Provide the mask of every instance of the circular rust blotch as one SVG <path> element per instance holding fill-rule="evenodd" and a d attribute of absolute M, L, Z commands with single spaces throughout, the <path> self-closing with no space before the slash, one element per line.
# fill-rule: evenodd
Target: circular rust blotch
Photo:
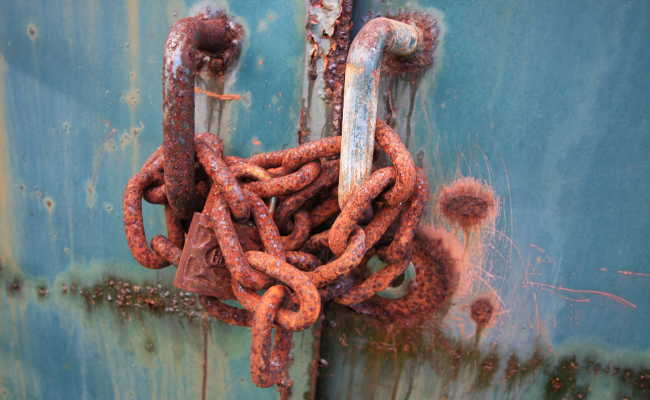
<path fill-rule="evenodd" d="M 488 202 L 481 198 L 472 196 L 462 195 L 448 199 L 450 200 L 445 204 L 445 208 L 448 213 L 467 219 L 470 218 L 475 218 L 480 219 L 487 213 L 489 205 Z"/>
<path fill-rule="evenodd" d="M 403 297 L 396 299 L 384 298 L 376 295 L 362 303 L 351 305 L 354 310 L 360 313 L 372 316 L 392 324 L 400 324 L 406 326 L 418 325 L 436 316 L 442 316 L 448 308 L 449 301 L 457 289 L 459 264 L 462 256 L 462 248 L 454 236 L 445 231 L 421 228 L 416 234 L 413 244 L 412 262 L 415 269 L 415 284 L 411 286 L 410 291 Z"/>
<path fill-rule="evenodd" d="M 473 321 L 480 327 L 485 327 L 491 320 L 494 313 L 494 307 L 489 299 L 484 298 L 480 298 L 471 303 L 470 310 L 470 315 Z"/>
<path fill-rule="evenodd" d="M 440 30 L 439 22 L 430 15 L 420 12 L 409 12 L 396 15 L 388 15 L 385 17 L 416 26 L 423 32 L 423 40 L 417 51 L 413 54 L 409 56 L 401 56 L 393 54 L 385 54 L 383 61 L 383 66 L 388 74 L 396 75 L 420 72 L 433 65 L 435 58 L 435 51 L 438 45 Z"/>
<path fill-rule="evenodd" d="M 33 24 L 31 23 L 27 25 L 27 27 L 26 32 L 29 38 L 33 41 L 35 41 L 38 37 L 38 28 Z"/>
<path fill-rule="evenodd" d="M 437 207 L 439 212 L 447 218 L 450 222 L 455 223 L 466 229 L 470 228 L 494 219 L 497 213 L 497 201 L 493 191 L 489 186 L 485 185 L 473 178 L 466 177 L 457 180 L 442 189 L 438 197 Z"/>

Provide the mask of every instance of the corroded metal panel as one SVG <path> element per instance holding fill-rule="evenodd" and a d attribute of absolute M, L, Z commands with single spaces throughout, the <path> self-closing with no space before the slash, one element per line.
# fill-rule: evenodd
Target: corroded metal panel
<path fill-rule="evenodd" d="M 172 288 L 173 270 L 145 271 L 133 260 L 126 245 L 121 220 L 121 196 L 127 179 L 162 140 L 161 87 L 162 56 L 165 39 L 173 22 L 210 3 L 224 9 L 245 27 L 246 35 L 239 63 L 223 84 L 225 92 L 241 95 L 239 101 L 205 101 L 200 93 L 196 129 L 208 128 L 225 139 L 227 152 L 242 156 L 258 151 L 283 148 L 296 143 L 303 67 L 305 7 L 302 1 L 218 2 L 128 0 L 52 1 L 33 0 L 21 2 L 4 1 L 0 18 L 0 278 L 0 398 L 176 399 L 189 398 L 276 398 L 276 391 L 259 389 L 250 383 L 248 369 L 250 330 L 201 321 L 194 298 Z M 311 330 L 295 337 L 292 370 L 295 397 L 302 398 L 311 388 L 309 369 L 314 342 Z M 150 234 L 164 231 L 164 219 L 159 209 L 145 208 L 146 228 Z"/>
<path fill-rule="evenodd" d="M 648 398 L 648 319 L 650 300 L 647 294 L 648 179 L 650 57 L 645 48 L 650 31 L 649 6 L 645 1 L 447 1 L 357 0 L 354 4 L 355 30 L 372 16 L 424 12 L 435 16 L 440 33 L 434 68 L 423 75 L 385 76 L 380 90 L 379 113 L 400 132 L 419 162 L 426 167 L 434 194 L 458 176 L 475 176 L 489 183 L 498 195 L 500 212 L 495 226 L 466 233 L 454 229 L 431 206 L 427 223 L 448 230 L 464 243 L 461 279 L 448 307 L 424 329 L 397 330 L 351 314 L 346 308 L 330 308 L 325 325 L 318 398 Z M 275 391 L 256 389 L 248 379 L 249 331 L 200 320 L 193 298 L 171 288 L 173 271 L 142 271 L 131 258 L 122 234 L 120 200 L 124 183 L 161 140 L 161 65 L 164 40 L 172 22 L 191 13 L 196 1 L 102 0 L 52 2 L 29 0 L 16 5 L 6 0 L 0 18 L 0 326 L 0 398 L 275 398 Z M 303 141 L 340 130 L 343 64 L 352 3 L 346 0 L 272 2 L 216 1 L 242 24 L 247 33 L 239 64 L 223 85 L 225 92 L 242 96 L 236 101 L 201 100 L 197 117 L 198 131 L 208 128 L 226 140 L 226 151 L 239 156 L 296 144 L 299 129 Z M 307 376 L 317 341 L 309 331 L 295 339 L 291 374 L 295 382 L 293 397 L 313 396 L 313 376 Z M 163 231 L 163 216 L 152 207 L 145 210 L 148 232 Z M 215 82 L 200 82 L 203 89 L 214 90 Z"/>
<path fill-rule="evenodd" d="M 645 50 L 650 32 L 650 3 L 643 1 L 437 1 L 362 0 L 355 2 L 354 17 L 355 31 L 372 16 L 424 11 L 438 18 L 441 34 L 434 68 L 422 76 L 384 77 L 379 102 L 379 114 L 396 127 L 422 166 L 427 166 L 434 199 L 443 187 L 460 176 L 474 176 L 490 184 L 499 198 L 500 211 L 495 226 L 467 232 L 453 227 L 431 206 L 427 224 L 450 231 L 464 247 L 462 275 L 451 302 L 428 326 L 418 329 L 388 328 L 340 307 L 330 309 L 325 326 L 318 394 L 327 399 L 598 398 L 649 398 L 650 340 L 647 331 L 650 318 L 648 223 L 650 120 L 650 54 Z M 486 327 L 486 309 L 493 317 Z"/>

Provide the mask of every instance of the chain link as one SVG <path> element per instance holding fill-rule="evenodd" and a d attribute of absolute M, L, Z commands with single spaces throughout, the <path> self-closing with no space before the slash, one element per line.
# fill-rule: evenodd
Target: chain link
<path fill-rule="evenodd" d="M 250 361 L 252 382 L 262 387 L 290 384 L 286 371 L 290 349 L 292 332 L 305 329 L 315 324 L 322 312 L 323 303 L 331 300 L 379 318 L 405 318 L 432 295 L 425 292 L 428 284 L 419 282 L 436 276 L 415 266 L 418 285 L 402 299 L 388 299 L 376 296 L 402 274 L 413 260 L 413 250 L 421 217 L 429 196 L 425 173 L 416 167 L 410 154 L 393 129 L 382 121 L 378 121 L 375 138 L 378 147 L 386 154 L 392 165 L 375 170 L 364 184 L 348 198 L 342 211 L 337 200 L 341 137 L 330 137 L 289 149 L 258 154 L 247 158 L 224 156 L 222 141 L 209 133 L 195 136 L 195 196 L 202 200 L 203 210 L 195 213 L 189 226 L 176 219 L 167 201 L 162 148 L 157 149 L 128 183 L 124 195 L 124 224 L 128 244 L 135 259 L 146 268 L 159 269 L 171 264 L 178 266 L 174 284 L 181 289 L 198 294 L 207 315 L 232 325 L 251 327 L 253 331 Z M 168 236 L 156 235 L 148 245 L 142 218 L 142 199 L 151 203 L 164 205 Z M 376 273 L 369 273 L 365 264 L 374 255 L 388 264 Z M 223 302 L 235 299 L 241 308 Z M 270 205 L 275 197 L 278 203 L 275 212 Z M 275 344 L 271 344 L 275 328 Z"/>

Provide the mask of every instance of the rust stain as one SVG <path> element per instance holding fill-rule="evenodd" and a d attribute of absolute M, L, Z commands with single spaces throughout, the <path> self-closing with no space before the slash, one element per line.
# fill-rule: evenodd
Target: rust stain
<path fill-rule="evenodd" d="M 27 36 L 33 41 L 37 41 L 39 33 L 36 25 L 30 22 L 27 26 L 26 31 Z"/>
<path fill-rule="evenodd" d="M 352 16 L 353 0 L 341 0 L 341 13 L 335 23 L 331 39 L 330 48 L 324 59 L 324 69 L 323 76 L 326 95 L 332 111 L 331 123 L 333 129 L 334 135 L 340 135 L 343 111 L 343 91 L 345 76 L 346 61 L 351 41 L 351 32 L 353 25 Z"/>
<path fill-rule="evenodd" d="M 467 177 L 456 180 L 451 184 L 442 188 L 438 197 L 437 206 L 439 212 L 443 215 L 451 222 L 459 225 L 466 231 L 474 227 L 494 220 L 498 212 L 498 200 L 490 187 L 473 178 Z"/>
<path fill-rule="evenodd" d="M 5 83 L 8 70 L 8 66 L 2 54 L 0 54 L 0 188 L 4 188 L 0 192 L 0 238 L 0 265 L 12 272 L 18 272 L 19 268 L 16 262 L 16 256 L 14 252 L 17 244 L 16 245 L 13 233 L 14 219 L 12 195 L 12 187 L 9 141 L 7 128 L 6 111 L 6 88 Z"/>
<path fill-rule="evenodd" d="M 163 57 L 163 145 L 165 180 L 167 201 L 175 216 L 188 221 L 193 211 L 199 208 L 198 198 L 193 194 L 194 172 L 195 99 L 193 95 L 196 77 L 204 67 L 217 78 L 223 80 L 225 74 L 239 57 L 244 28 L 222 12 L 213 13 L 207 10 L 195 16 L 182 19 L 175 23 L 166 40 Z"/>
<path fill-rule="evenodd" d="M 46 208 L 49 214 L 52 214 L 54 210 L 55 206 L 55 202 L 51 197 L 47 196 L 46 195 L 43 199 L 43 204 Z"/>
<path fill-rule="evenodd" d="M 202 89 L 199 87 L 195 87 L 194 92 L 198 94 L 203 94 L 209 97 L 215 98 L 219 100 L 226 101 L 239 100 L 241 99 L 241 95 L 237 94 L 221 94 L 206 90 Z"/>

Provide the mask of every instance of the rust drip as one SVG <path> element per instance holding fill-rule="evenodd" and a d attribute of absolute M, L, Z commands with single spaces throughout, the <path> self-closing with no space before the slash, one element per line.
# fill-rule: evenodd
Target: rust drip
<path fill-rule="evenodd" d="M 480 298 L 473 301 L 470 307 L 470 315 L 472 319 L 477 325 L 477 333 L 490 323 L 494 314 L 495 309 L 490 300 L 486 298 Z"/>

